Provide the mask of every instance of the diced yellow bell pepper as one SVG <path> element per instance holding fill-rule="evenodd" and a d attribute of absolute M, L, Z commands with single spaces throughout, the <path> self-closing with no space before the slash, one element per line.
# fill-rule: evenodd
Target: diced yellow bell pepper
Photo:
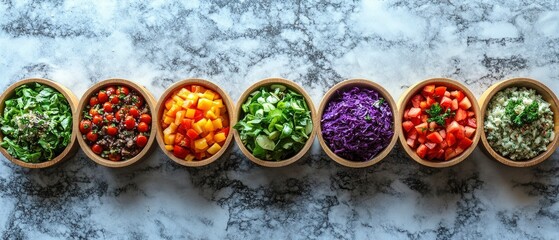
<path fill-rule="evenodd" d="M 219 129 L 223 128 L 222 120 L 219 118 L 218 118 L 214 120 L 213 119 L 212 123 L 214 127 L 214 129 Z"/>
<path fill-rule="evenodd" d="M 200 138 L 202 139 L 195 140 L 195 149 L 199 150 L 206 149 L 208 146 L 207 142 L 205 138 Z"/>
<path fill-rule="evenodd" d="M 211 147 L 207 149 L 207 152 L 212 155 L 216 154 L 221 148 L 221 146 L 219 144 L 215 143 L 211 146 Z"/>
<path fill-rule="evenodd" d="M 199 99 L 197 106 L 198 109 L 205 111 L 209 110 L 212 106 L 213 102 L 210 100 L 203 98 L 201 99 Z"/>
<path fill-rule="evenodd" d="M 167 110 L 171 108 L 174 104 L 174 100 L 172 99 L 168 99 L 167 101 L 166 99 L 165 106 Z"/>
<path fill-rule="evenodd" d="M 225 133 L 221 132 L 214 135 L 214 141 L 218 143 L 225 141 L 226 139 Z"/>
<path fill-rule="evenodd" d="M 182 105 L 184 101 L 180 96 L 176 95 L 174 95 L 173 97 L 173 101 L 174 100 L 176 105 L 182 106 Z"/>
<path fill-rule="evenodd" d="M 207 132 L 211 132 L 215 130 L 213 125 L 212 121 L 206 121 L 204 127 L 204 131 Z"/>
<path fill-rule="evenodd" d="M 221 99 L 217 99 L 219 100 L 214 100 L 213 102 L 213 106 L 220 108 L 223 108 L 224 107 L 223 102 Z"/>
<path fill-rule="evenodd" d="M 188 94 L 191 93 L 190 91 L 185 88 L 181 88 L 179 92 L 176 94 L 180 97 L 184 99 L 187 99 Z"/>
<path fill-rule="evenodd" d="M 172 108 L 168 110 L 167 115 L 167 116 L 174 117 L 175 117 L 176 113 L 181 109 L 180 105 L 174 105 L 171 107 Z"/>
<path fill-rule="evenodd" d="M 197 110 L 193 109 L 190 108 L 186 110 L 186 112 L 185 117 L 188 118 L 193 119 L 196 111 Z"/>
<path fill-rule="evenodd" d="M 175 122 L 173 122 L 177 125 L 179 125 L 183 122 L 182 121 L 184 118 L 186 112 L 185 110 L 181 110 L 176 113 Z"/>
<path fill-rule="evenodd" d="M 194 106 L 194 104 L 192 100 L 185 100 L 182 105 L 183 110 L 184 109 L 188 109 Z"/>
<path fill-rule="evenodd" d="M 192 129 L 196 131 L 199 134 L 203 133 L 203 129 L 202 126 L 198 125 L 200 124 L 195 123 L 193 124 L 192 125 Z"/>
<path fill-rule="evenodd" d="M 197 85 L 192 85 L 192 92 L 199 93 L 203 93 L 206 89 L 204 87 Z"/>
<path fill-rule="evenodd" d="M 189 95 L 188 93 L 187 100 L 191 100 L 195 103 L 197 102 L 199 98 L 198 95 L 199 94 L 191 93 Z"/>
<path fill-rule="evenodd" d="M 217 118 L 217 117 L 213 111 L 211 110 L 207 110 L 209 111 L 206 111 L 205 117 L 212 120 Z"/>
<path fill-rule="evenodd" d="M 173 145 L 165 145 L 165 149 L 168 151 L 173 151 L 174 148 Z"/>
<path fill-rule="evenodd" d="M 205 125 L 207 121 L 207 119 L 203 118 L 202 119 L 195 123 L 198 125 L 203 128 Z"/>
<path fill-rule="evenodd" d="M 176 130 L 178 126 L 179 125 L 176 125 L 173 121 L 163 132 L 164 135 L 168 135 L 176 132 Z"/>
<path fill-rule="evenodd" d="M 212 132 L 211 132 L 204 137 L 205 138 L 208 145 L 210 145 L 214 143 L 215 142 L 214 139 L 214 135 L 216 135 Z"/>
<path fill-rule="evenodd" d="M 164 141 L 166 145 L 170 145 L 174 144 L 174 142 L 176 135 L 174 134 L 170 134 L 168 135 L 164 135 Z"/>
<path fill-rule="evenodd" d="M 206 90 L 203 95 L 204 98 L 211 100 L 213 100 L 216 94 L 212 91 L 210 90 Z"/>
<path fill-rule="evenodd" d="M 163 122 L 166 124 L 171 124 L 171 123 L 175 122 L 175 118 L 170 117 L 168 116 L 164 116 L 164 118 Z"/>
<path fill-rule="evenodd" d="M 221 108 L 219 108 L 214 105 L 214 106 L 211 107 L 210 110 L 207 111 L 212 111 L 212 113 L 217 117 L 213 118 L 214 119 L 221 116 L 220 109 Z"/>
<path fill-rule="evenodd" d="M 185 157 L 185 161 L 193 161 L 195 157 L 193 154 L 189 154 Z"/>

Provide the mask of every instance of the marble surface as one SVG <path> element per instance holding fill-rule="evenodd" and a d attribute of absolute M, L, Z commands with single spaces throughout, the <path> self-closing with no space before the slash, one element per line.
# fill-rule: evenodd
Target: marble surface
<path fill-rule="evenodd" d="M 207 78 L 226 88 L 234 100 L 251 84 L 264 77 L 281 76 L 302 84 L 312 96 L 316 106 L 327 89 L 343 79 L 361 77 L 378 81 L 396 98 L 411 84 L 425 78 L 439 76 L 454 78 L 468 85 L 478 97 L 490 84 L 509 77 L 528 76 L 541 80 L 559 94 L 559 4 L 555 1 L 395 1 L 294 1 L 147 1 L 20 1 L 2 0 L 0 6 L 0 90 L 25 77 L 45 77 L 65 84 L 79 97 L 96 82 L 109 77 L 128 78 L 147 86 L 157 98 L 173 82 L 189 77 Z M 512 169 L 488 158 L 478 149 L 460 165 L 445 169 L 425 168 L 414 162 L 398 147 L 382 162 L 370 168 L 357 170 L 345 168 L 328 160 L 316 141 L 310 156 L 291 166 L 279 169 L 268 169 L 256 166 L 243 157 L 236 146 L 230 154 L 209 166 L 195 169 L 175 165 L 156 148 L 148 159 L 127 169 L 110 169 L 96 165 L 80 152 L 72 159 L 48 170 L 28 170 L 12 165 L 4 158 L 0 159 L 0 231 L 3 239 L 85 238 L 90 239 L 316 239 L 557 239 L 559 235 L 559 152 L 535 168 Z"/>

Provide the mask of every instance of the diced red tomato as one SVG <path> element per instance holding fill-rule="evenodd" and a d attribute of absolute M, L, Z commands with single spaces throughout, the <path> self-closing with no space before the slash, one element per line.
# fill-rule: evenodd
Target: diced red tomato
<path fill-rule="evenodd" d="M 432 105 L 437 102 L 434 98 L 430 97 L 428 97 L 427 96 L 426 101 L 429 107 Z"/>
<path fill-rule="evenodd" d="M 416 152 L 420 158 L 424 158 L 427 152 L 427 148 L 424 144 L 420 144 L 416 151 Z"/>
<path fill-rule="evenodd" d="M 446 131 L 443 129 L 439 131 L 439 134 L 442 136 L 440 137 L 446 138 Z"/>
<path fill-rule="evenodd" d="M 407 133 L 408 138 L 415 139 L 413 140 L 417 139 L 417 135 L 418 135 L 416 130 L 414 129 L 416 128 L 412 128 L 408 134 Z"/>
<path fill-rule="evenodd" d="M 404 118 L 405 120 L 409 120 L 410 119 L 408 113 L 409 113 L 409 109 L 406 109 L 404 112 Z"/>
<path fill-rule="evenodd" d="M 445 94 L 447 87 L 443 86 L 438 86 L 440 87 L 436 87 L 434 90 L 435 97 L 436 96 L 445 96 Z"/>
<path fill-rule="evenodd" d="M 448 146 L 451 147 L 456 143 L 456 139 L 453 133 L 447 133 L 447 135 L 446 139 L 445 139 Z"/>
<path fill-rule="evenodd" d="M 402 125 L 405 131 L 408 132 L 414 127 L 414 124 L 410 121 L 406 121 L 402 123 Z"/>
<path fill-rule="evenodd" d="M 457 154 L 454 149 L 450 148 L 448 148 L 447 150 L 446 148 L 445 155 L 445 160 L 447 160 L 447 161 L 455 157 L 456 155 L 457 157 Z"/>
<path fill-rule="evenodd" d="M 420 134 L 425 134 L 427 132 L 428 128 L 428 124 L 425 122 L 420 124 L 419 124 L 415 126 L 416 131 Z"/>
<path fill-rule="evenodd" d="M 465 138 L 465 131 L 464 126 L 460 125 L 459 124 L 459 128 L 455 133 L 455 135 L 457 140 L 461 140 L 461 139 Z"/>
<path fill-rule="evenodd" d="M 414 96 L 411 100 L 412 106 L 416 108 L 419 108 L 420 106 L 420 102 L 423 101 L 424 101 L 424 97 L 422 95 L 418 94 Z"/>
<path fill-rule="evenodd" d="M 476 128 L 477 126 L 477 122 L 475 118 L 469 118 L 467 121 L 467 125 L 473 128 Z"/>
<path fill-rule="evenodd" d="M 469 126 L 466 126 L 465 129 L 465 135 L 467 138 L 471 138 L 474 134 L 476 130 L 476 129 Z"/>
<path fill-rule="evenodd" d="M 468 147 L 472 145 L 473 141 L 468 138 L 464 138 L 459 142 L 458 147 L 459 147 L 463 149 L 467 149 Z"/>
<path fill-rule="evenodd" d="M 195 112 L 194 118 L 195 122 L 197 122 L 203 118 L 204 118 L 204 116 L 203 111 L 197 109 Z"/>
<path fill-rule="evenodd" d="M 428 126 L 429 126 L 429 131 L 436 129 L 438 125 L 437 124 L 436 122 L 430 122 Z"/>
<path fill-rule="evenodd" d="M 198 137 L 198 133 L 193 129 L 188 129 L 186 134 L 187 134 L 188 137 L 193 140 L 197 138 Z"/>
<path fill-rule="evenodd" d="M 414 139 L 408 138 L 406 142 L 408 143 L 406 144 L 412 148 L 415 148 L 416 140 Z"/>
<path fill-rule="evenodd" d="M 429 149 L 434 149 L 437 145 L 436 143 L 430 142 L 426 142 L 424 145 Z"/>
<path fill-rule="evenodd" d="M 450 108 L 452 104 L 452 99 L 451 99 L 447 97 L 443 97 L 441 100 L 440 106 L 446 108 Z"/>
<path fill-rule="evenodd" d="M 458 147 L 455 148 L 455 151 L 457 155 L 462 154 L 460 153 L 464 152 L 464 149 L 458 146 Z"/>
<path fill-rule="evenodd" d="M 465 96 L 463 92 L 461 91 L 452 91 L 451 94 L 451 96 L 455 98 L 459 101 L 461 101 Z"/>
<path fill-rule="evenodd" d="M 458 131 L 460 125 L 458 124 L 459 123 L 453 120 L 450 124 L 447 124 L 447 126 L 446 131 L 448 136 L 448 133 L 456 133 L 454 132 Z"/>
<path fill-rule="evenodd" d="M 422 108 L 418 108 L 414 107 L 409 110 L 408 115 L 410 118 L 414 118 L 420 115 L 422 110 L 420 109 Z"/>
<path fill-rule="evenodd" d="M 455 119 L 458 123 L 459 122 L 466 119 L 467 117 L 467 112 L 461 108 L 457 110 L 455 115 Z"/>
<path fill-rule="evenodd" d="M 441 149 L 446 149 L 448 146 L 447 142 L 445 141 L 443 141 L 439 144 Z"/>
<path fill-rule="evenodd" d="M 430 141 L 434 143 L 439 143 L 443 141 L 443 139 L 441 135 L 437 132 L 433 132 L 433 133 L 428 134 L 426 138 Z"/>
<path fill-rule="evenodd" d="M 468 111 L 468 117 L 474 117 L 475 115 L 476 114 L 472 111 Z"/>
<path fill-rule="evenodd" d="M 428 105 L 426 101 L 422 101 L 421 103 L 420 101 L 420 108 L 423 109 L 427 109 L 428 107 Z"/>
<path fill-rule="evenodd" d="M 471 105 L 472 105 L 470 101 L 467 97 L 463 98 L 459 103 L 459 107 L 465 110 L 466 110 L 470 109 Z"/>
<path fill-rule="evenodd" d="M 432 96 L 434 94 L 435 90 L 435 85 L 428 85 L 424 87 L 422 93 L 426 96 Z"/>
<path fill-rule="evenodd" d="M 455 110 L 454 111 L 458 109 L 459 107 L 458 101 L 457 99 L 453 99 L 451 103 L 451 110 Z"/>
<path fill-rule="evenodd" d="M 450 99 L 451 96 L 449 91 L 445 91 L 444 95 L 445 97 L 449 97 Z"/>
<path fill-rule="evenodd" d="M 422 143 L 422 144 L 426 142 L 426 138 L 425 135 L 418 135 L 417 141 L 420 143 Z"/>

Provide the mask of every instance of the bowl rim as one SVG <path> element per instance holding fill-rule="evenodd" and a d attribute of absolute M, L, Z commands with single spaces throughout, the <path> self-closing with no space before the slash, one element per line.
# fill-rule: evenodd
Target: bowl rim
<path fill-rule="evenodd" d="M 5 102 L 8 98 L 12 97 L 16 88 L 23 85 L 33 83 L 38 83 L 49 86 L 62 94 L 68 102 L 70 106 L 72 117 L 73 120 L 75 117 L 74 112 L 77 107 L 78 101 L 77 97 L 75 96 L 73 92 L 61 84 L 51 80 L 43 78 L 27 78 L 18 81 L 9 86 L 2 94 L 0 97 L 0 114 L 3 114 Z M 0 152 L 11 162 L 22 167 L 34 169 L 39 169 L 51 167 L 73 156 L 77 151 L 77 146 L 76 142 L 77 134 L 74 129 L 74 121 L 72 121 L 72 132 L 70 142 L 61 153 L 54 158 L 50 160 L 39 163 L 28 163 L 13 157 L 4 148 L 0 147 Z M 3 135 L 0 131 L 0 142 L 2 142 Z"/>
<path fill-rule="evenodd" d="M 316 134 L 316 110 L 311 97 L 300 85 L 293 81 L 279 77 L 270 77 L 257 81 L 244 91 L 237 102 L 235 113 L 235 121 L 236 123 L 241 116 L 242 104 L 252 92 L 263 86 L 267 86 L 273 84 L 282 84 L 291 89 L 301 94 L 304 98 L 311 112 L 311 120 L 313 124 L 312 132 L 301 150 L 295 155 L 287 159 L 279 161 L 268 161 L 257 158 L 245 147 L 241 140 L 238 131 L 232 128 L 235 140 L 242 153 L 254 163 L 264 167 L 270 167 L 274 168 L 287 166 L 301 159 L 310 149 L 314 141 Z"/>
<path fill-rule="evenodd" d="M 551 98 L 550 107 L 554 114 L 554 122 L 559 122 L 559 111 L 557 111 L 557 106 L 559 106 L 559 101 L 556 95 L 543 83 L 534 79 L 523 77 L 518 77 L 514 78 L 511 78 L 500 81 L 490 86 L 481 96 L 479 102 L 481 103 L 482 117 L 481 125 L 484 126 L 487 109 L 491 100 L 497 92 L 499 92 L 507 88 L 514 87 L 527 87 L 535 90 L 537 94 L 541 95 L 543 97 L 548 96 Z M 554 127 L 555 137 L 548 145 L 547 151 L 541 153 L 534 158 L 522 161 L 515 161 L 502 156 L 494 150 L 489 143 L 485 132 L 485 128 L 482 128 L 481 141 L 485 151 L 494 159 L 508 166 L 515 167 L 530 167 L 538 164 L 548 159 L 555 151 L 559 145 L 559 127 L 556 123 Z M 528 85 L 526 86 L 518 86 L 520 85 Z"/>
<path fill-rule="evenodd" d="M 392 150 L 398 139 L 398 133 L 401 129 L 401 123 L 399 120 L 399 112 L 396 103 L 393 98 L 386 89 L 379 84 L 368 79 L 360 78 L 352 78 L 340 82 L 331 87 L 325 94 L 322 99 L 316 115 L 317 129 L 317 138 L 322 148 L 331 159 L 344 166 L 354 168 L 360 168 L 372 166 L 385 158 Z M 321 122 L 324 111 L 327 105 L 337 91 L 349 89 L 353 86 L 371 89 L 379 93 L 380 96 L 387 100 L 388 104 L 391 109 L 393 114 L 392 118 L 393 124 L 393 135 L 388 145 L 384 149 L 371 159 L 362 162 L 349 160 L 341 157 L 334 153 L 326 143 L 323 137 Z"/>
<path fill-rule="evenodd" d="M 187 161 L 176 157 L 169 151 L 165 149 L 165 145 L 163 137 L 163 130 L 161 126 L 161 118 L 164 108 L 164 103 L 169 96 L 171 94 L 179 88 L 188 85 L 199 85 L 209 89 L 218 93 L 224 101 L 227 108 L 227 113 L 229 117 L 230 124 L 229 125 L 231 129 L 234 124 L 234 112 L 231 111 L 235 106 L 229 94 L 216 84 L 208 80 L 200 78 L 186 78 L 172 84 L 164 91 L 156 105 L 156 115 L 155 119 L 157 126 L 157 132 L 156 137 L 159 146 L 166 156 L 178 164 L 188 167 L 200 167 L 205 166 L 219 159 L 229 148 L 232 142 L 233 134 L 228 134 L 224 143 L 220 150 L 212 156 L 199 161 Z"/>
<path fill-rule="evenodd" d="M 412 97 L 416 94 L 426 85 L 431 84 L 449 86 L 457 90 L 462 90 L 469 99 L 472 105 L 475 115 L 477 124 L 476 131 L 474 135 L 473 142 L 471 146 L 467 148 L 464 152 L 453 158 L 447 161 L 439 162 L 425 160 L 421 158 L 407 145 L 405 136 L 403 130 L 399 131 L 399 135 L 400 143 L 407 154 L 415 161 L 425 166 L 436 168 L 450 167 L 458 164 L 466 159 L 475 149 L 479 141 L 481 133 L 483 130 L 481 123 L 481 111 L 475 95 L 463 84 L 453 79 L 441 77 L 436 77 L 423 80 L 414 84 L 401 94 L 398 104 L 400 122 L 402 122 L 407 103 L 409 102 Z"/>
<path fill-rule="evenodd" d="M 141 94 L 149 108 L 153 119 L 154 103 L 154 97 L 146 88 L 127 79 L 121 78 L 109 78 L 98 82 L 91 86 L 83 95 L 75 112 L 74 125 L 74 130 L 77 134 L 79 131 L 79 123 L 83 117 L 83 110 L 88 103 L 93 94 L 103 88 L 110 86 L 124 85 L 131 88 Z M 156 132 L 153 121 L 151 122 L 150 136 L 146 145 L 136 156 L 127 160 L 115 162 L 104 158 L 94 153 L 86 142 L 81 138 L 82 134 L 81 133 L 76 137 L 80 146 L 88 158 L 100 165 L 112 168 L 120 168 L 132 165 L 145 157 L 149 153 L 154 141 Z"/>

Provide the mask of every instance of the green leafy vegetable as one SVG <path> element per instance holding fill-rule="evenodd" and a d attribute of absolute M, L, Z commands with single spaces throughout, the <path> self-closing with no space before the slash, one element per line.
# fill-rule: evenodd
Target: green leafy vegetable
<path fill-rule="evenodd" d="M 307 141 L 313 129 L 311 113 L 303 96 L 289 89 L 285 85 L 274 84 L 267 87 L 262 87 L 249 95 L 248 99 L 242 104 L 242 119 L 233 127 L 239 131 L 240 137 L 244 145 L 258 158 L 271 161 L 277 161 L 289 158 L 297 154 L 303 147 Z"/>
<path fill-rule="evenodd" d="M 428 122 L 435 122 L 439 125 L 444 127 L 446 123 L 446 119 L 454 115 L 454 113 L 449 109 L 448 108 L 446 112 L 442 113 L 443 111 L 441 106 L 437 103 L 436 103 L 430 106 L 430 108 L 425 111 L 429 115 Z"/>
<path fill-rule="evenodd" d="M 510 100 L 507 104 L 505 108 L 505 115 L 509 117 L 514 126 L 519 127 L 533 122 L 539 118 L 538 113 L 539 105 L 537 101 L 533 101 L 531 104 L 526 106 L 522 104 L 522 100 L 519 99 L 515 100 Z"/>
<path fill-rule="evenodd" d="M 5 106 L 0 121 L 0 129 L 4 136 L 0 145 L 7 150 L 10 155 L 25 162 L 34 163 L 38 163 L 51 160 L 63 151 L 70 142 L 71 138 L 72 124 L 72 111 L 65 97 L 61 93 L 54 89 L 45 85 L 37 83 L 23 85 L 15 89 L 15 96 L 5 101 Z"/>

